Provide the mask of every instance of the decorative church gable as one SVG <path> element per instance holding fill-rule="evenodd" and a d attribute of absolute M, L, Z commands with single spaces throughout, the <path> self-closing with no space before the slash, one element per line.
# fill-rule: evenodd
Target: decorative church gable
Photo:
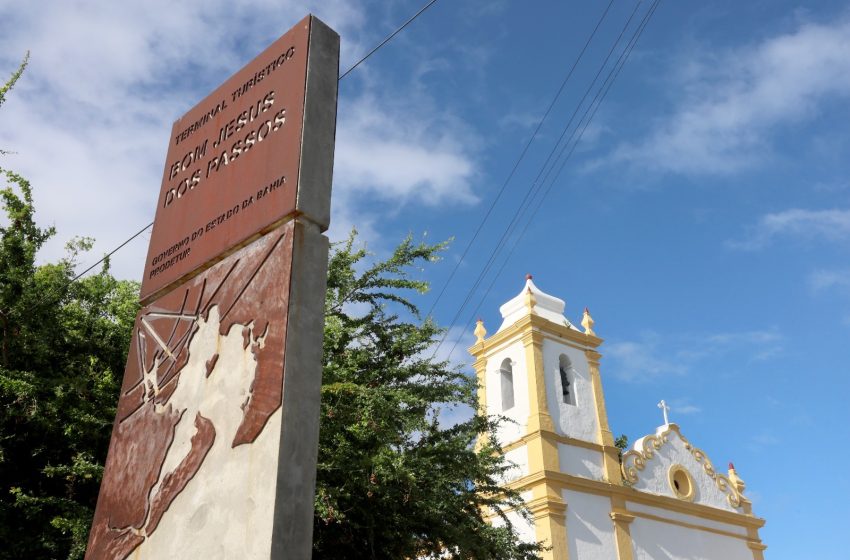
<path fill-rule="evenodd" d="M 711 507 L 739 513 L 746 513 L 748 502 L 742 493 L 744 485 L 731 469 L 729 476 L 718 473 L 704 452 L 694 446 L 684 437 L 676 424 L 670 423 L 658 427 L 655 434 L 645 436 L 636 441 L 632 449 L 622 456 L 622 469 L 625 480 L 637 491 L 667 496 Z"/>

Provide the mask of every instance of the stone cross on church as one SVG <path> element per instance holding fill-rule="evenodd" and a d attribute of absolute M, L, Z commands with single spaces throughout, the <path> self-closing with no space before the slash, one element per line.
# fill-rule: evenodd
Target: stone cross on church
<path fill-rule="evenodd" d="M 670 408 L 663 399 L 656 405 L 663 411 L 664 425 L 668 425 L 669 424 L 668 413 L 670 409 Z"/>

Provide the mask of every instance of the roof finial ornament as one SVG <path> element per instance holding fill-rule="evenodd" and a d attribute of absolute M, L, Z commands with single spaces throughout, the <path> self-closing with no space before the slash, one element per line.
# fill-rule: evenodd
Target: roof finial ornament
<path fill-rule="evenodd" d="M 730 481 L 738 492 L 738 494 L 743 495 L 744 490 L 746 486 L 744 482 L 737 474 L 734 466 L 731 461 L 729 464 L 728 476 Z"/>
<path fill-rule="evenodd" d="M 661 409 L 663 413 L 664 423 L 665 426 L 669 424 L 668 412 L 670 408 L 663 399 L 656 405 Z"/>
<path fill-rule="evenodd" d="M 536 304 L 536 299 L 532 291 L 531 286 L 527 285 L 526 289 L 525 298 L 525 304 L 529 311 L 529 313 L 533 313 L 533 309 Z M 526 278 L 527 284 L 531 282 L 532 278 L 533 278 L 531 274 L 526 274 Z"/>
<path fill-rule="evenodd" d="M 487 332 L 482 319 L 478 317 L 476 327 L 473 334 L 476 336 L 476 343 L 482 343 L 486 336 Z"/>
<path fill-rule="evenodd" d="M 594 324 L 594 320 L 591 316 L 587 307 L 585 307 L 581 324 L 584 328 L 584 333 L 587 335 L 595 336 L 595 333 L 593 329 Z"/>

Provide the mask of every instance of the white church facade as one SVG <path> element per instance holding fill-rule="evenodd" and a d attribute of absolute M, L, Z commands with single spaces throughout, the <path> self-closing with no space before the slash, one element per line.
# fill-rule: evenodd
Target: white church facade
<path fill-rule="evenodd" d="M 599 368 L 601 339 L 593 332 L 593 322 L 586 310 L 580 330 L 564 317 L 564 301 L 540 291 L 529 276 L 521 293 L 500 308 L 504 322 L 490 338 L 480 320 L 475 331 L 477 341 L 470 349 L 478 379 L 480 405 L 488 414 L 505 416 L 512 421 L 501 424 L 498 437 L 507 459 L 514 465 L 504 484 L 520 492 L 533 516 L 530 524 L 514 511 L 506 514 L 525 539 L 543 541 L 549 549 L 542 554 L 546 560 L 763 560 L 765 547 L 757 533 L 765 520 L 754 516 L 751 503 L 744 495 L 744 485 L 731 466 L 727 474 L 718 473 L 706 455 L 683 436 L 678 425 L 666 422 L 653 433 L 640 439 L 620 458 L 608 422 Z M 500 516 L 492 515 L 491 522 L 501 523 Z"/>

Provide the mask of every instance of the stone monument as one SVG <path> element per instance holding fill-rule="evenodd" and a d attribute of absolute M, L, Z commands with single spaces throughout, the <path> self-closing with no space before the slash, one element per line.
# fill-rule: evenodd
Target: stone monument
<path fill-rule="evenodd" d="M 142 308 L 137 316 L 86 559 L 237 558 L 241 559 L 308 558 L 311 553 L 313 502 L 318 434 L 324 300 L 328 244 L 321 232 L 328 228 L 336 117 L 339 36 L 315 17 L 309 15 L 182 117 L 173 126 L 141 290 Z"/>

